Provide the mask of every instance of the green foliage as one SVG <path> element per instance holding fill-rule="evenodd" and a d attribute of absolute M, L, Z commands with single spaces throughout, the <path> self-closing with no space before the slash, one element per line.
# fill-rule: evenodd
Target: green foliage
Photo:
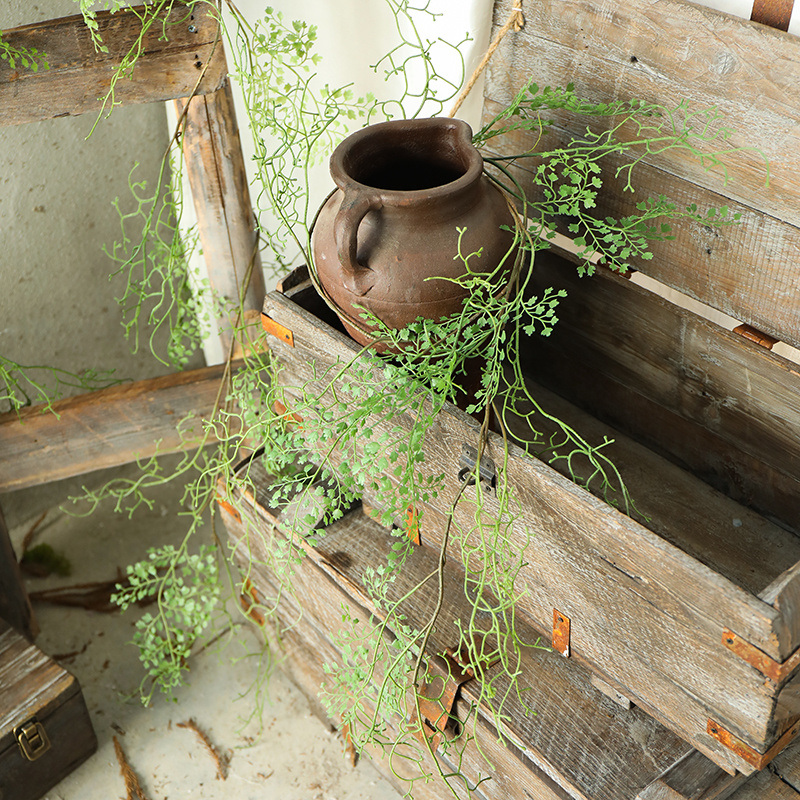
<path fill-rule="evenodd" d="M 718 170 L 726 182 L 725 156 L 740 149 L 725 145 L 732 132 L 720 124 L 722 116 L 716 108 L 695 110 L 684 99 L 674 109 L 637 100 L 596 103 L 577 97 L 571 84 L 564 89 L 541 88 L 532 81 L 520 91 L 511 104 L 474 135 L 474 143 L 481 147 L 496 137 L 521 129 L 538 134 L 537 146 L 523 153 L 484 159 L 498 171 L 492 175 L 502 188 L 517 199 L 528 222 L 531 237 L 552 238 L 558 224 L 573 237 L 580 259 L 579 274 L 592 275 L 598 255 L 609 268 L 625 273 L 637 259 L 652 259 L 649 242 L 673 239 L 670 221 L 684 219 L 703 225 L 726 225 L 740 221 L 738 216 L 725 207 L 700 213 L 694 205 L 681 209 L 663 195 L 636 203 L 637 213 L 618 219 L 597 214 L 598 198 L 603 191 L 633 192 L 633 174 L 645 158 L 679 151 L 697 162 L 704 171 Z M 566 145 L 551 147 L 559 138 L 547 134 L 564 113 L 597 119 L 596 127 L 587 126 L 581 138 L 571 137 Z M 533 176 L 533 189 L 525 191 L 508 168 L 513 163 L 530 159 Z"/>
<path fill-rule="evenodd" d="M 169 545 L 148 551 L 148 559 L 127 567 L 127 585 L 111 597 L 124 610 L 134 604 L 155 601 L 156 611 L 146 611 L 135 623 L 136 632 L 133 640 L 139 649 L 141 660 L 148 674 L 142 684 L 142 701 L 147 704 L 156 686 L 169 694 L 184 683 L 185 664 L 195 644 L 209 627 L 217 610 L 221 593 L 216 552 L 210 546 L 202 546 L 198 554 L 190 554 L 184 545 L 178 548 Z"/>
<path fill-rule="evenodd" d="M 114 370 L 100 371 L 88 369 L 77 374 L 54 367 L 38 365 L 22 365 L 0 354 L 0 411 L 18 411 L 25 407 L 41 403 L 43 410 L 55 413 L 53 403 L 63 395 L 66 387 L 77 388 L 88 391 L 104 388 L 123 382 L 113 377 Z"/>
<path fill-rule="evenodd" d="M 16 69 L 18 63 L 23 68 L 36 72 L 41 68 L 46 70 L 50 69 L 47 54 L 42 52 L 35 48 L 14 46 L 3 40 L 2 30 L 0 33 L 0 59 L 5 60 L 11 69 Z"/>
<path fill-rule="evenodd" d="M 457 282 L 467 295 L 461 310 L 444 320 L 419 319 L 403 330 L 393 330 L 364 310 L 363 323 L 388 350 L 385 356 L 366 350 L 324 368 L 312 362 L 304 379 L 294 380 L 269 359 L 248 353 L 241 373 L 226 375 L 215 410 L 207 421 L 184 420 L 179 427 L 186 453 L 171 471 L 157 457 L 143 462 L 137 478 L 113 481 L 79 499 L 89 511 L 105 500 L 129 515 L 149 500 L 149 489 L 175 479 L 187 481 L 183 502 L 189 530 L 179 548 L 162 547 L 131 568 L 115 599 L 123 608 L 150 599 L 157 605 L 137 622 L 136 640 L 147 674 L 141 692 L 146 703 L 157 688 L 170 693 L 183 681 L 191 651 L 210 631 L 222 591 L 238 592 L 260 559 L 276 580 L 273 595 L 258 599 L 259 611 L 281 632 L 275 614 L 305 553 L 356 500 L 367 498 L 395 533 L 388 559 L 364 573 L 369 599 L 379 618 L 360 619 L 345 611 L 337 640 L 344 662 L 325 666 L 330 682 L 323 698 L 331 713 L 347 722 L 356 745 L 382 748 L 393 768 L 399 758 L 420 768 L 407 786 L 410 797 L 417 781 L 440 778 L 454 793 L 472 794 L 460 769 L 466 745 L 474 742 L 474 715 L 468 712 L 461 736 L 442 742 L 454 771 L 433 759 L 435 775 L 422 765 L 433 749 L 415 736 L 419 711 L 409 699 L 428 673 L 432 634 L 449 591 L 463 593 L 470 611 L 457 623 L 457 649 L 481 677 L 476 690 L 502 741 L 508 738 L 508 699 L 513 696 L 527 709 L 519 668 L 526 648 L 542 646 L 521 636 L 516 612 L 524 592 L 519 577 L 534 543 L 506 470 L 512 441 L 628 513 L 633 503 L 609 453 L 612 441 L 590 442 L 540 405 L 522 374 L 521 353 L 533 336 L 552 333 L 564 290 L 533 290 L 535 257 L 561 231 L 574 237 L 580 274 L 591 274 L 598 259 L 622 273 L 638 260 L 651 258 L 650 243 L 672 238 L 670 219 L 714 226 L 738 221 L 728 209 L 679 208 L 664 196 L 637 201 L 635 213 L 617 219 L 598 213 L 603 191 L 633 192 L 634 172 L 643 159 L 675 151 L 693 157 L 702 169 L 723 171 L 729 133 L 715 110 L 693 111 L 685 102 L 672 109 L 635 100 L 595 103 L 576 96 L 573 87 L 541 89 L 531 81 L 503 112 L 474 135 L 478 147 L 523 128 L 539 140 L 529 152 L 487 159 L 493 179 L 518 205 L 513 244 L 500 266 L 481 270 L 482 245 L 460 228 L 455 256 L 465 268 Z M 227 29 L 235 78 L 243 87 L 249 127 L 255 138 L 260 235 L 279 272 L 302 257 L 316 279 L 309 243 L 314 220 L 309 198 L 309 170 L 355 125 L 377 119 L 439 112 L 463 82 L 463 74 L 448 77 L 437 72 L 434 49 L 460 47 L 423 39 L 414 20 L 430 13 L 428 1 L 415 9 L 408 0 L 385 0 L 397 21 L 398 45 L 374 66 L 401 87 L 391 100 L 357 97 L 350 86 L 331 87 L 320 79 L 315 27 L 288 20 L 271 8 L 253 26 L 229 3 L 234 26 Z M 127 285 L 121 297 L 127 333 L 138 343 L 140 321 L 172 331 L 165 361 L 182 366 L 199 337 L 197 303 L 188 286 L 185 247 L 179 235 L 180 199 L 165 188 L 170 165 L 165 155 L 155 191 L 130 177 L 136 209 L 120 215 L 122 237 L 111 253 Z M 446 481 L 427 460 L 432 430 L 445 404 L 458 401 L 482 421 L 475 443 L 480 462 L 492 421 L 503 432 L 495 485 L 484 485 L 475 467 L 445 511 L 447 520 L 436 569 L 410 588 L 400 580 L 412 546 L 402 522 L 411 509 L 442 500 Z M 260 461 L 273 478 L 266 501 L 281 523 L 265 530 L 242 519 L 245 533 L 234 554 L 209 547 L 191 555 L 188 544 L 220 499 L 236 508 L 242 496 L 256 493 L 247 467 L 234 471 L 240 444 L 258 444 Z M 563 142 L 553 131 L 563 115 L 586 117 L 590 123 L 583 134 Z M 157 0 L 141 10 L 142 32 L 164 18 L 179 0 Z M 405 603 L 417 593 L 430 599 L 423 619 L 410 623 Z M 444 563 L 456 551 L 465 570 L 458 586 L 451 585 Z M 512 166 L 526 158 L 533 188 L 523 189 Z M 141 52 L 141 37 L 124 60 L 117 77 L 129 74 Z M 85 0 L 79 1 L 100 49 L 95 16 Z M 479 364 L 477 385 L 468 390 L 471 364 Z M 145 230 L 140 240 L 129 233 L 133 222 Z M 482 668 L 498 661 L 491 678 Z M 432 90 L 443 89 L 432 107 Z M 114 105 L 114 83 L 106 102 Z"/>
<path fill-rule="evenodd" d="M 106 253 L 118 266 L 109 277 L 124 280 L 124 288 L 117 301 L 122 311 L 125 337 L 131 341 L 133 353 L 138 351 L 142 333 L 146 331 L 150 351 L 157 360 L 178 369 L 185 367 L 192 355 L 202 344 L 203 332 L 210 322 L 207 309 L 209 289 L 207 280 L 197 280 L 193 287 L 189 275 L 189 259 L 197 244 L 197 235 L 194 230 L 186 231 L 181 228 L 183 201 L 181 190 L 182 160 L 174 159 L 171 163 L 165 158 L 162 163 L 155 189 L 149 192 L 146 181 L 133 179 L 138 163 L 131 170 L 129 181 L 133 210 L 122 211 L 119 197 L 114 202 L 120 224 L 120 237 Z M 159 350 L 159 342 L 164 330 L 168 332 L 165 353 Z"/>
<path fill-rule="evenodd" d="M 19 562 L 26 571 L 41 577 L 53 574 L 64 577 L 69 576 L 72 570 L 71 564 L 65 555 L 54 550 L 52 546 L 46 543 L 41 543 L 26 550 Z"/>
<path fill-rule="evenodd" d="M 291 246 L 306 251 L 313 210 L 309 206 L 309 170 L 330 152 L 346 133 L 352 121 L 368 118 L 375 104 L 372 96 L 356 97 L 350 86 L 332 87 L 318 78 L 319 57 L 314 51 L 317 35 L 316 28 L 300 21 L 286 22 L 282 14 L 268 6 L 263 17 L 252 25 L 232 8 L 237 25 L 230 39 L 230 52 L 233 62 L 232 76 L 240 85 L 244 96 L 249 128 L 255 143 L 255 180 L 260 189 L 255 198 L 261 219 L 260 235 L 275 264 L 276 275 L 285 271 L 292 262 Z"/>

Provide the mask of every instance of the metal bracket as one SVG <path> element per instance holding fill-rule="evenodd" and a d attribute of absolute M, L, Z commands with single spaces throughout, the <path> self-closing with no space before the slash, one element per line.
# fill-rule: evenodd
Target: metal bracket
<path fill-rule="evenodd" d="M 276 414 L 284 419 L 289 427 L 293 424 L 297 426 L 300 430 L 304 420 L 299 414 L 289 411 L 285 405 L 285 404 L 278 400 L 273 401 L 273 409 Z"/>
<path fill-rule="evenodd" d="M 227 501 L 219 495 L 217 495 L 216 499 L 218 506 L 232 516 L 236 521 L 241 523 L 242 520 L 240 512 L 235 508 Z"/>
<path fill-rule="evenodd" d="M 718 741 L 758 770 L 762 769 L 769 763 L 791 742 L 795 739 L 800 731 L 800 719 L 795 722 L 770 748 L 766 753 L 760 753 L 735 736 L 713 720 L 709 718 L 707 726 L 707 732 Z"/>
<path fill-rule="evenodd" d="M 768 655 L 730 630 L 724 628 L 722 636 L 722 644 L 776 684 L 781 684 L 800 667 L 800 649 L 797 650 L 783 662 L 777 662 Z"/>
<path fill-rule="evenodd" d="M 467 481 L 467 485 L 475 485 L 475 476 L 476 464 L 478 457 L 478 450 L 474 447 L 468 444 L 463 444 L 461 455 L 459 461 L 459 470 L 458 477 L 461 482 Z M 478 474 L 479 480 L 488 486 L 495 489 L 497 477 L 496 467 L 492 459 L 485 454 L 480 457 L 480 463 L 478 467 Z"/>
<path fill-rule="evenodd" d="M 741 324 L 733 329 L 733 332 L 767 349 L 771 350 L 779 340 L 746 324 Z"/>
<path fill-rule="evenodd" d="M 416 708 L 412 711 L 411 722 L 415 735 L 421 742 L 428 742 L 432 751 L 436 751 L 442 736 L 452 718 L 452 713 L 457 693 L 462 685 L 474 678 L 473 670 L 459 661 L 451 651 L 429 659 L 427 673 L 421 680 L 417 694 L 419 711 L 422 719 L 417 718 Z"/>
<path fill-rule="evenodd" d="M 411 503 L 407 508 L 403 529 L 408 537 L 418 547 L 421 543 L 420 535 L 419 518 L 416 507 Z"/>
<path fill-rule="evenodd" d="M 555 650 L 565 657 L 570 658 L 571 619 L 556 609 L 553 609 L 553 628 L 552 645 Z"/>
<path fill-rule="evenodd" d="M 242 590 L 239 598 L 241 607 L 244 613 L 249 619 L 260 627 L 264 627 L 266 620 L 265 616 L 262 612 L 258 610 L 258 606 L 262 605 L 261 600 L 255 587 L 249 579 L 245 578 L 242 585 Z"/>
<path fill-rule="evenodd" d="M 269 334 L 294 347 L 293 332 L 270 317 L 266 314 L 262 312 L 261 317 L 262 328 Z"/>
<path fill-rule="evenodd" d="M 45 730 L 41 723 L 34 717 L 14 729 L 14 736 L 25 758 L 30 761 L 35 761 L 47 752 L 50 748 L 50 742 Z"/>

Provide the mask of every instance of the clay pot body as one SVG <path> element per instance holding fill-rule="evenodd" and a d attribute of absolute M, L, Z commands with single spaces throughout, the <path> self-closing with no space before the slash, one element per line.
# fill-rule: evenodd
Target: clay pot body
<path fill-rule="evenodd" d="M 461 251 L 466 255 L 483 247 L 481 258 L 470 261 L 472 269 L 489 273 L 499 264 L 513 243 L 513 234 L 501 229 L 501 225 L 513 227 L 513 217 L 504 197 L 483 174 L 483 160 L 471 142 L 471 128 L 461 120 L 435 118 L 394 121 L 368 126 L 344 140 L 332 155 L 329 169 L 338 188 L 325 202 L 316 221 L 312 241 L 316 270 L 322 285 L 344 313 L 338 314 L 350 334 L 361 344 L 371 344 L 371 336 L 358 328 L 368 325 L 358 317 L 364 307 L 392 328 L 402 328 L 421 316 L 437 320 L 460 309 L 466 292 L 456 284 L 436 277 L 456 277 L 464 273 L 464 261 L 457 259 L 459 228 L 465 228 Z"/>

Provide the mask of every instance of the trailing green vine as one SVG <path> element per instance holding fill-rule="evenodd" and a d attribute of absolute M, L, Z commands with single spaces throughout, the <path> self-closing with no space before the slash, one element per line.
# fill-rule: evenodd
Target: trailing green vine
<path fill-rule="evenodd" d="M 11 70 L 16 69 L 18 64 L 23 68 L 37 73 L 40 69 L 48 70 L 50 67 L 47 54 L 31 47 L 13 45 L 3 39 L 2 31 L 0 31 L 0 59 L 6 62 Z"/>
<path fill-rule="evenodd" d="M 459 312 L 443 320 L 421 319 L 397 331 L 364 311 L 363 322 L 389 350 L 384 356 L 365 350 L 327 366 L 311 363 L 298 379 L 262 352 L 263 338 L 251 342 L 238 373 L 228 367 L 213 414 L 205 421 L 186 421 L 180 426 L 186 452 L 175 469 L 163 470 L 159 457 L 143 462 L 137 478 L 116 480 L 75 500 L 87 512 L 106 500 L 128 514 L 150 501 L 147 490 L 177 478 L 186 480 L 184 502 L 187 531 L 179 546 L 158 548 L 128 570 L 128 585 L 116 597 L 123 609 L 150 597 L 157 606 L 138 620 L 136 638 L 146 673 L 141 690 L 146 703 L 158 688 L 170 694 L 184 681 L 188 658 L 210 635 L 221 596 L 239 593 L 259 565 L 267 568 L 277 584 L 258 601 L 258 611 L 280 631 L 297 619 L 279 622 L 282 601 L 291 595 L 296 566 L 355 501 L 367 497 L 394 536 L 387 560 L 365 572 L 366 591 L 377 618 L 364 621 L 346 612 L 335 640 L 343 659 L 325 667 L 329 680 L 323 698 L 332 715 L 345 721 L 358 748 L 378 747 L 412 794 L 419 780 L 442 779 L 454 796 L 469 795 L 488 775 L 466 776 L 462 768 L 465 749 L 475 744 L 474 727 L 480 705 L 503 741 L 509 740 L 508 705 L 511 699 L 527 710 L 520 666 L 525 650 L 542 645 L 524 634 L 516 611 L 527 590 L 519 578 L 534 542 L 506 473 L 512 443 L 553 465 L 628 514 L 634 504 L 613 461 L 610 439 L 592 443 L 541 405 L 523 374 L 520 355 L 533 336 L 551 334 L 564 290 L 533 288 L 534 261 L 559 229 L 573 236 L 580 275 L 592 275 L 598 257 L 620 273 L 648 257 L 650 243 L 672 238 L 671 219 L 718 225 L 738 221 L 727 208 L 702 212 L 658 196 L 636 203 L 636 213 L 617 219 L 595 213 L 609 176 L 633 192 L 636 169 L 645 158 L 681 150 L 707 170 L 724 169 L 727 133 L 715 110 L 695 111 L 683 102 L 673 109 L 637 102 L 592 103 L 575 95 L 573 87 L 541 89 L 531 81 L 504 110 L 475 134 L 474 143 L 486 150 L 501 136 L 524 130 L 538 145 L 517 155 L 485 154 L 489 173 L 515 207 L 514 242 L 502 264 L 481 270 L 481 245 L 467 245 L 469 231 L 458 230 L 455 257 L 465 268 L 457 281 L 468 296 Z M 254 135 L 260 236 L 278 274 L 302 259 L 318 284 L 309 245 L 314 216 L 308 190 L 310 167 L 330 151 L 354 124 L 428 112 L 434 89 L 445 88 L 434 101 L 438 113 L 463 83 L 463 72 L 447 77 L 436 72 L 433 46 L 417 32 L 415 14 L 430 14 L 429 3 L 415 9 L 408 0 L 386 0 L 397 22 L 399 44 L 374 66 L 402 84 L 398 95 L 386 101 L 319 81 L 315 28 L 267 9 L 264 18 L 252 24 L 228 1 L 232 22 L 226 29 L 233 72 L 244 94 L 248 124 Z M 165 359 L 180 366 L 198 340 L 197 301 L 188 284 L 178 201 L 165 190 L 169 166 L 165 155 L 155 191 L 130 177 L 136 209 L 120 216 L 123 237 L 111 253 L 127 283 L 122 299 L 128 333 L 136 343 L 141 319 L 173 331 Z M 446 405 L 459 401 L 482 422 L 475 441 L 476 461 L 447 507 L 435 565 L 423 579 L 408 587 L 400 580 L 414 546 L 399 519 L 426 506 L 442 505 L 448 483 L 427 458 L 431 432 Z M 456 651 L 479 676 L 476 703 L 458 723 L 461 735 L 442 738 L 441 761 L 422 725 L 417 689 L 430 672 L 433 631 L 441 615 L 445 594 L 459 588 L 470 612 L 457 623 Z M 273 478 L 267 501 L 281 525 L 263 527 L 244 521 L 244 540 L 231 555 L 219 541 L 198 549 L 192 541 L 219 498 L 246 519 L 244 495 L 255 495 L 251 466 L 259 461 Z M 564 113 L 587 119 L 586 133 L 558 145 L 548 134 Z M 496 482 L 490 489 L 481 479 L 480 466 L 492 426 L 499 432 L 500 452 L 494 451 Z M 160 0 L 143 11 L 142 26 L 157 24 L 178 0 Z M 410 620 L 405 602 L 416 592 L 430 597 L 423 620 Z M 465 571 L 459 587 L 448 585 L 447 558 L 456 552 Z M 480 381 L 464 403 L 468 363 L 479 363 Z M 260 447 L 250 467 L 236 468 L 242 445 Z M 119 75 L 128 74 L 140 52 L 134 46 Z M 419 774 L 405 779 L 398 760 L 416 765 Z M 143 224 L 144 236 L 133 242 L 128 225 Z M 408 79 L 412 62 L 420 65 L 420 83 Z M 241 312 L 234 328 L 246 332 Z"/>

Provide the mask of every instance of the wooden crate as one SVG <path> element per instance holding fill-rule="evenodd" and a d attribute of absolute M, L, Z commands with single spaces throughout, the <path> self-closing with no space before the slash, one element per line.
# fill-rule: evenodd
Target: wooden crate
<path fill-rule="evenodd" d="M 77 680 L 0 619 L 0 796 L 5 800 L 37 800 L 96 751 L 97 743 L 86 706 Z"/>
<path fill-rule="evenodd" d="M 800 746 L 789 747 L 773 763 L 772 768 L 750 777 L 729 775 L 665 727 L 596 680 L 584 666 L 553 651 L 533 649 L 526 652 L 521 667 L 536 715 L 528 715 L 514 698 L 506 708 L 509 716 L 507 734 L 518 743 L 500 744 L 488 710 L 479 706 L 474 741 L 466 748 L 459 768 L 473 784 L 478 776 L 489 777 L 472 795 L 479 800 L 635 800 L 798 800 Z M 344 631 L 343 611 L 364 623 L 384 616 L 365 589 L 364 571 L 384 561 L 395 538 L 358 507 L 330 527 L 319 545 L 303 544 L 306 556 L 293 572 L 290 591 L 271 571 L 270 542 L 274 536 L 295 535 L 291 504 L 275 506 L 273 479 L 256 456 L 241 467 L 254 491 L 237 491 L 235 503 L 221 506 L 235 557 L 247 576 L 244 600 L 250 619 L 263 626 L 262 609 L 281 597 L 267 637 L 280 664 L 307 695 L 320 716 L 327 717 L 316 696 L 330 679 L 323 666 L 341 664 L 343 658 L 336 636 Z M 443 651 L 456 637 L 455 620 L 464 618 L 470 607 L 457 591 L 462 580 L 455 565 L 447 567 L 448 601 L 429 642 L 429 656 Z M 398 583 L 392 586 L 389 600 L 395 600 L 435 567 L 437 555 L 424 546 L 415 549 Z M 371 749 L 377 767 L 404 793 L 417 772 L 400 758 L 390 767 L 383 753 Z M 411 625 L 421 626 L 432 610 L 435 597 L 418 593 L 401 608 Z M 443 784 L 437 781 L 414 787 L 415 798 L 437 800 L 453 797 Z M 462 685 L 453 713 L 463 719 L 466 709 L 480 698 L 473 682 Z M 445 767 L 454 767 L 445 752 L 438 755 Z M 537 637 L 535 631 L 523 630 L 531 642 Z M 341 729 L 341 720 L 328 720 Z"/>
<path fill-rule="evenodd" d="M 791 647 L 790 630 L 780 608 L 758 596 L 756 581 L 792 582 L 800 555 L 794 534 L 715 489 L 678 466 L 543 389 L 536 390 L 548 408 L 590 437 L 604 431 L 616 439 L 612 456 L 621 467 L 638 506 L 640 520 L 624 515 L 511 444 L 507 473 L 524 511 L 512 534 L 522 548 L 528 530 L 534 533 L 519 580 L 520 610 L 527 623 L 550 639 L 555 609 L 571 620 L 570 655 L 726 770 L 748 774 L 760 768 L 793 738 L 797 724 L 795 655 L 780 659 L 781 647 Z M 349 338 L 301 307 L 306 302 L 319 313 L 319 302 L 310 286 L 299 284 L 288 297 L 272 292 L 265 301 L 265 314 L 292 334 L 292 346 L 275 337 L 270 348 L 285 367 L 281 379 L 289 396 L 301 386 L 315 387 L 328 368 L 348 362 L 359 349 Z M 478 423 L 453 406 L 441 413 L 425 442 L 426 470 L 451 477 L 443 493 L 420 507 L 422 542 L 438 549 L 448 512 L 461 488 L 458 476 L 463 445 L 477 441 Z M 467 487 L 458 504 L 456 519 L 469 529 L 475 490 Z M 489 457 L 501 455 L 503 439 L 492 434 L 486 451 Z M 749 344 L 730 333 L 730 339 L 746 348 Z"/>
<path fill-rule="evenodd" d="M 543 0 L 526 9 L 526 27 L 503 42 L 489 71 L 485 112 L 490 116 L 531 78 L 546 86 L 574 83 L 578 94 L 597 100 L 635 97 L 672 107 L 685 98 L 703 108 L 716 103 L 735 132 L 728 144 L 746 149 L 729 154 L 727 185 L 680 154 L 646 156 L 639 167 L 638 195 L 626 194 L 611 165 L 601 213 L 624 217 L 644 197 L 663 193 L 678 203 L 729 207 L 743 216 L 741 226 L 721 227 L 689 221 L 675 226 L 675 239 L 654 245 L 655 258 L 641 265 L 648 275 L 627 279 L 601 269 L 591 281 L 575 278 L 575 265 L 557 255 L 537 255 L 535 274 L 539 285 L 568 288 L 553 336 L 527 345 L 525 368 L 540 404 L 592 441 L 616 440 L 607 453 L 620 468 L 637 507 L 628 517 L 512 444 L 506 472 L 524 512 L 510 535 L 520 547 L 534 534 L 519 581 L 519 614 L 532 631 L 554 638 L 554 614 L 570 621 L 568 657 L 641 710 L 696 750 L 685 759 L 706 759 L 731 775 L 752 775 L 770 764 L 791 763 L 788 747 L 800 728 L 800 365 L 789 357 L 800 344 L 800 108 L 800 42 L 794 37 L 681 1 Z M 350 361 L 359 348 L 338 330 L 301 277 L 294 276 L 285 294 L 271 293 L 265 302 L 273 353 L 285 367 L 281 379 L 289 397 L 303 385 L 313 392 L 326 369 Z M 420 508 L 422 548 L 439 548 L 449 509 L 460 495 L 455 519 L 468 528 L 476 497 L 459 483 L 462 448 L 477 441 L 477 423 L 451 406 L 440 414 L 425 441 L 426 469 L 449 476 L 445 490 Z M 551 754 L 543 757 L 560 788 L 575 797 L 630 796 L 631 784 L 609 795 L 580 781 Z M 547 134 L 554 144 L 581 134 L 585 122 L 563 114 Z M 666 776 L 636 790 L 642 798 L 666 797 L 687 761 Z M 683 306 L 695 300 L 742 323 L 732 331 Z M 723 797 L 711 780 L 679 797 Z M 518 132 L 498 152 L 515 152 L 534 144 Z M 761 146 L 772 164 L 769 190 L 754 145 Z M 677 304 L 650 290 L 653 280 L 678 293 Z M 569 747 L 576 733 L 553 723 L 560 746 Z M 486 455 L 500 458 L 503 439 L 490 435 Z M 766 791 L 769 775 L 763 771 L 745 791 Z M 503 0 L 496 5 L 496 25 L 505 21 L 512 4 Z M 511 432 L 523 441 L 528 433 L 521 423 Z M 523 182 L 532 180 L 521 167 L 516 174 Z"/>
<path fill-rule="evenodd" d="M 724 228 L 688 222 L 676 226 L 674 240 L 656 244 L 654 260 L 642 264 L 649 277 L 743 323 L 734 332 L 664 299 L 640 284 L 600 269 L 592 280 L 578 280 L 573 265 L 555 256 L 537 256 L 535 275 L 541 286 L 565 286 L 570 294 L 559 310 L 560 322 L 551 338 L 529 342 L 526 366 L 543 405 L 591 440 L 616 439 L 609 456 L 620 466 L 638 510 L 628 518 L 513 446 L 507 474 L 524 508 L 524 523 L 535 535 L 521 580 L 525 620 L 538 631 L 551 631 L 554 609 L 571 620 L 571 655 L 727 771 L 749 774 L 762 768 L 800 732 L 800 538 L 800 366 L 785 356 L 800 343 L 800 100 L 792 88 L 800 81 L 800 42 L 794 37 L 678 0 L 615 3 L 544 0 L 527 9 L 525 30 L 503 41 L 486 84 L 486 114 L 491 114 L 531 78 L 549 85 L 575 84 L 577 93 L 596 100 L 634 97 L 671 106 L 685 98 L 704 107 L 716 102 L 734 130 L 730 146 L 763 147 L 772 164 L 769 190 L 765 189 L 762 158 L 750 148 L 728 155 L 729 184 L 707 173 L 681 154 L 649 156 L 640 164 L 638 194 L 607 192 L 600 212 L 622 217 L 641 198 L 662 193 L 679 203 L 729 207 L 742 214 L 743 224 Z M 265 314 L 293 334 L 293 346 L 276 337 L 272 350 L 285 365 L 288 386 L 313 382 L 312 363 L 320 370 L 352 358 L 356 346 L 288 298 L 273 293 L 265 302 Z M 445 516 L 460 488 L 457 478 L 462 446 L 476 441 L 476 424 L 455 408 L 448 408 L 430 432 L 425 454 L 432 473 L 451 475 L 447 490 L 423 509 L 423 541 L 434 547 L 440 542 Z M 547 135 L 555 142 L 580 134 L 585 122 L 562 115 Z M 533 143 L 517 133 L 501 152 L 515 152 Z M 511 3 L 497 3 L 496 24 L 506 19 Z M 501 453 L 500 439 L 489 441 L 488 456 Z M 606 183 L 616 185 L 612 167 Z"/>

